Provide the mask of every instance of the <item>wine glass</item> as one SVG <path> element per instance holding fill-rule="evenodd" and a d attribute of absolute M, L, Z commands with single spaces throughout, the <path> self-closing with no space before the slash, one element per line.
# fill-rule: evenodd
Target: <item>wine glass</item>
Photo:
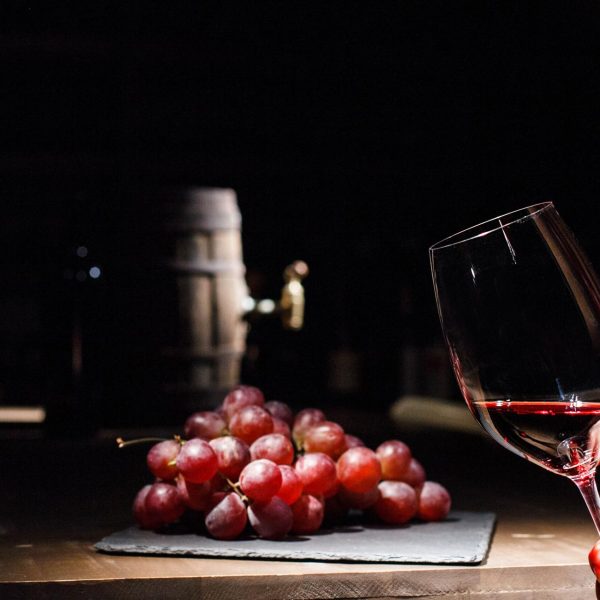
<path fill-rule="evenodd" d="M 438 312 L 454 372 L 462 394 L 471 412 L 491 437 L 507 449 L 553 472 L 570 478 L 581 492 L 600 534 L 600 502 L 594 474 L 600 457 L 600 287 L 596 274 L 575 238 L 550 201 L 517 210 L 461 231 L 431 246 L 429 252 Z"/>

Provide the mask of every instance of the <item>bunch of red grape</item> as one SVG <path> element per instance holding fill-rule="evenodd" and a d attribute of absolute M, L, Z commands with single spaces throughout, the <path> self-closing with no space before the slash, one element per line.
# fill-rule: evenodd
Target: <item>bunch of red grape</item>
<path fill-rule="evenodd" d="M 266 402 L 262 392 L 253 386 L 239 386 L 230 392 L 217 410 L 193 413 L 184 425 L 185 441 L 179 438 L 158 442 L 147 453 L 147 466 L 157 481 L 143 487 L 136 496 L 133 507 L 134 517 L 141 528 L 158 529 L 184 518 L 193 523 L 201 522 L 207 533 L 216 539 L 227 540 L 237 538 L 250 526 L 259 538 L 280 539 L 289 534 L 309 534 L 318 530 L 324 521 L 331 524 L 341 523 L 350 510 L 368 511 L 387 524 L 403 524 L 414 518 L 428 521 L 443 520 L 449 512 L 451 501 L 448 491 L 438 483 L 426 480 L 425 471 L 406 444 L 397 440 L 385 441 L 374 451 L 366 447 L 359 438 L 345 433 L 341 425 L 327 420 L 322 410 L 311 408 L 303 409 L 294 416 L 289 406 L 279 401 Z"/>

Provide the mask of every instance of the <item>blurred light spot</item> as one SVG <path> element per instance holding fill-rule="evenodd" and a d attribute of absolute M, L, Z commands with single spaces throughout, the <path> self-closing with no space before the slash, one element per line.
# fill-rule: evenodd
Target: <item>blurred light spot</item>
<path fill-rule="evenodd" d="M 248 296 L 242 300 L 242 309 L 244 312 L 248 312 L 252 311 L 255 307 L 256 306 L 256 302 L 252 297 Z"/>
<path fill-rule="evenodd" d="M 98 279 L 101 275 L 101 270 L 98 266 L 94 266 L 89 269 L 89 276 L 93 279 Z"/>
<path fill-rule="evenodd" d="M 87 247 L 83 246 L 79 246 L 78 248 L 77 246 L 76 252 L 77 256 L 81 258 L 85 258 L 88 254 L 88 250 Z"/>
<path fill-rule="evenodd" d="M 77 281 L 82 282 L 87 278 L 87 275 L 85 271 L 83 270 L 81 270 L 76 273 L 75 277 Z"/>
<path fill-rule="evenodd" d="M 302 292 L 302 285 L 299 281 L 295 280 L 288 282 L 288 290 L 292 293 L 296 294 Z"/>
<path fill-rule="evenodd" d="M 270 299 L 265 299 L 258 302 L 257 307 L 258 312 L 264 314 L 268 314 L 274 311 L 276 306 L 274 301 Z"/>

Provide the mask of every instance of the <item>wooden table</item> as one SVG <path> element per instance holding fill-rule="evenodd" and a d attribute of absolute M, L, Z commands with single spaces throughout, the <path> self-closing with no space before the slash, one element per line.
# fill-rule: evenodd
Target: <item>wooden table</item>
<path fill-rule="evenodd" d="M 134 491 L 147 480 L 143 465 L 145 448 L 116 452 L 110 435 L 89 441 L 0 440 L 0 598 L 171 598 L 234 599 L 417 598 L 465 597 L 515 599 L 575 599 L 596 597 L 594 579 L 587 563 L 587 554 L 597 536 L 575 485 L 525 462 L 477 436 L 430 434 L 412 440 L 415 453 L 428 466 L 431 478 L 444 482 L 452 491 L 457 510 L 494 510 L 499 518 L 488 558 L 479 566 L 430 566 L 390 564 L 362 564 L 120 556 L 97 553 L 92 546 L 98 539 L 130 524 L 129 508 Z"/>

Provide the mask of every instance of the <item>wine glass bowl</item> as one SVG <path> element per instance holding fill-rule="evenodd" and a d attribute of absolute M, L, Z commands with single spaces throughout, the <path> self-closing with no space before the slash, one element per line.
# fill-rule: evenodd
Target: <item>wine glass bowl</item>
<path fill-rule="evenodd" d="M 579 244 L 550 201 L 517 210 L 461 231 L 433 245 L 429 252 L 437 306 L 444 336 L 458 385 L 471 412 L 490 436 L 507 449 L 553 472 L 571 478 L 582 492 L 600 533 L 599 501 L 595 485 L 595 472 L 600 456 L 600 285 L 592 267 Z"/>

